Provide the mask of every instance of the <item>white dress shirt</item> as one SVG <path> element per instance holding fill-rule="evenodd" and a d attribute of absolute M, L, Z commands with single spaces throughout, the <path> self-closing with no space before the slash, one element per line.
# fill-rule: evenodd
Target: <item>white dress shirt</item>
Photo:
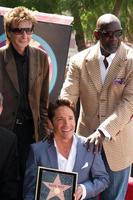
<path fill-rule="evenodd" d="M 58 165 L 59 170 L 63 171 L 72 172 L 73 170 L 73 169 L 75 162 L 77 150 L 77 137 L 76 139 L 75 135 L 73 135 L 73 140 L 71 148 L 69 154 L 68 159 L 67 159 L 61 154 L 60 153 L 55 140 L 54 139 L 54 144 L 56 148 L 57 153 L 57 157 Z M 85 198 L 86 194 L 86 189 L 84 185 L 82 184 L 79 185 L 81 186 L 83 190 L 83 194 L 81 200 L 83 200 Z"/>
<path fill-rule="evenodd" d="M 101 53 L 100 46 L 99 44 L 99 56 L 98 56 L 100 68 L 102 83 L 103 85 L 105 80 L 105 79 L 107 75 L 109 68 L 116 54 L 117 53 L 113 53 L 109 55 L 111 56 L 106 57 L 106 59 L 108 62 L 108 68 L 106 69 L 103 61 L 105 57 L 105 55 L 104 57 Z M 101 126 L 103 125 L 101 125 L 97 128 L 102 131 L 105 137 L 105 139 L 110 140 L 111 139 L 111 135 Z"/>
<path fill-rule="evenodd" d="M 106 59 L 108 62 L 108 68 L 106 69 L 104 65 L 103 61 L 105 57 L 105 55 L 104 57 L 101 53 L 100 46 L 99 48 L 99 57 L 98 55 L 99 59 L 99 62 L 101 75 L 102 83 L 104 84 L 105 79 L 108 72 L 110 66 L 116 54 L 117 53 L 113 53 L 109 55 L 111 56 L 106 57 Z"/>

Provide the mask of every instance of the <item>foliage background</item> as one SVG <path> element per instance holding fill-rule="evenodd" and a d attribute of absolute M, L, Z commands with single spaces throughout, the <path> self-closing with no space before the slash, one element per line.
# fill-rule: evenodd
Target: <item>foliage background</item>
<path fill-rule="evenodd" d="M 126 42 L 131 43 L 133 42 L 133 14 L 132 16 L 133 10 L 133 1 L 131 0 L 0 0 L 0 6 L 6 7 L 25 6 L 33 10 L 37 10 L 41 12 L 50 13 L 54 13 L 66 15 L 71 15 L 74 17 L 73 26 L 73 30 L 75 30 L 75 37 L 77 46 L 79 51 L 87 47 L 88 42 L 94 42 L 93 33 L 93 32 L 95 28 L 96 21 L 99 16 L 105 13 L 112 13 L 119 17 L 122 23 L 122 25 L 124 32 L 123 38 Z"/>

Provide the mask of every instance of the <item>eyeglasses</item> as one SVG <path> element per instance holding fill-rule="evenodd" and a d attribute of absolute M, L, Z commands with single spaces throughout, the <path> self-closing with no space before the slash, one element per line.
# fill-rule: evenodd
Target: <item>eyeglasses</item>
<path fill-rule="evenodd" d="M 122 30 L 113 31 L 109 31 L 99 30 L 98 31 L 101 35 L 103 37 L 107 37 L 105 38 L 109 37 L 113 37 L 114 36 L 118 38 L 119 37 L 122 35 Z"/>
<path fill-rule="evenodd" d="M 17 35 L 21 35 L 25 32 L 29 35 L 31 35 L 33 33 L 33 29 L 35 28 L 31 27 L 33 28 L 10 28 L 9 31 L 12 32 Z"/>

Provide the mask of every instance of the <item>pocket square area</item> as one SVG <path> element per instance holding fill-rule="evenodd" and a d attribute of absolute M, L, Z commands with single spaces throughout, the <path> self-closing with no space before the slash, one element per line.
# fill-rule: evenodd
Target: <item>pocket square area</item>
<path fill-rule="evenodd" d="M 113 84 L 123 84 L 124 83 L 124 79 L 122 78 L 116 78 L 113 80 Z"/>
<path fill-rule="evenodd" d="M 88 167 L 88 162 L 86 162 L 82 167 L 81 169 Z"/>

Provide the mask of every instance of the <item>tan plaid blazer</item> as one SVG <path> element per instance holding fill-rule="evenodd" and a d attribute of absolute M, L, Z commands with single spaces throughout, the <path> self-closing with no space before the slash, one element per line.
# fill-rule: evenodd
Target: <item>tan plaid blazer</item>
<path fill-rule="evenodd" d="M 98 56 L 99 43 L 90 48 L 80 52 L 76 55 L 71 58 L 69 68 L 66 79 L 63 85 L 60 96 L 63 98 L 67 98 L 71 100 L 76 104 L 78 98 L 80 98 L 80 112 L 77 127 L 77 133 L 81 135 L 88 136 L 94 132 L 100 125 L 109 132 L 112 137 L 112 141 L 104 141 L 104 148 L 108 162 L 110 167 L 113 171 L 117 171 L 123 169 L 127 167 L 132 163 L 133 159 L 133 122 L 132 118 L 133 110 L 133 50 L 127 46 L 123 43 L 122 43 L 117 51 L 109 70 L 104 83 L 102 85 Z"/>

